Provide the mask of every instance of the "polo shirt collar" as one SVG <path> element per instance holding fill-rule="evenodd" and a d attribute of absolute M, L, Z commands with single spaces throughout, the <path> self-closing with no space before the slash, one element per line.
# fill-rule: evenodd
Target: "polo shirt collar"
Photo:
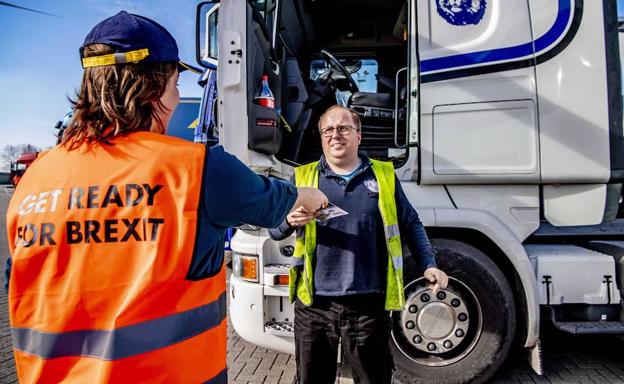
<path fill-rule="evenodd" d="M 339 177 L 341 176 L 333 172 L 327 163 L 324 155 L 321 155 L 319 162 L 316 168 L 322 173 L 326 176 L 332 176 Z M 361 161 L 360 170 L 363 171 L 370 167 L 370 159 L 366 155 L 359 153 L 358 156 Z"/>

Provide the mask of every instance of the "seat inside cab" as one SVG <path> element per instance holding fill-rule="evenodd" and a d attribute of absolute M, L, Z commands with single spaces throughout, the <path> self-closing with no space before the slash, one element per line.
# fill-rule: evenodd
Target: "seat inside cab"
<path fill-rule="evenodd" d="M 252 39 L 267 41 L 248 42 L 252 70 L 248 71 L 249 94 L 253 97 L 263 74 L 269 71 L 269 82 L 281 115 L 281 128 L 278 139 L 274 137 L 270 151 L 285 163 L 298 164 L 317 160 L 321 153 L 320 136 L 318 130 L 318 118 L 330 106 L 336 104 L 347 106 L 359 114 L 362 124 L 362 142 L 359 149 L 368 156 L 379 159 L 400 161 L 406 157 L 405 145 L 407 134 L 406 121 L 408 97 L 407 85 L 408 45 L 408 23 L 407 2 L 400 0 L 280 0 L 270 11 L 271 2 L 252 2 Z M 254 119 L 250 116 L 250 130 L 256 130 Z M 250 132 L 250 137 L 259 133 Z"/>

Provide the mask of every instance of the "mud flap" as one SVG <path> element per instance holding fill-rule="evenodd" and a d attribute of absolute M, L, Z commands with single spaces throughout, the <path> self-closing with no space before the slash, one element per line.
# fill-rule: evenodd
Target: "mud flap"
<path fill-rule="evenodd" d="M 529 348 L 529 353 L 528 357 L 529 359 L 529 363 L 534 372 L 541 376 L 543 375 L 543 364 L 541 344 L 539 337 L 536 341 L 535 346 Z"/>

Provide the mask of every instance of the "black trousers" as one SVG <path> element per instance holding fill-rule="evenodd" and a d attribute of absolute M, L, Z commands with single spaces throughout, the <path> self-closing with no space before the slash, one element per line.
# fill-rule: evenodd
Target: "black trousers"
<path fill-rule="evenodd" d="M 384 296 L 380 294 L 334 297 L 315 297 L 311 306 L 307 307 L 298 300 L 295 304 L 295 314 L 294 327 L 298 384 L 334 384 L 336 377 L 336 367 L 339 339 L 342 338 L 342 346 L 344 353 L 344 358 L 352 368 L 354 382 L 368 384 L 387 384 L 391 382 L 393 364 L 389 347 L 390 325 L 389 313 L 384 309 Z"/>

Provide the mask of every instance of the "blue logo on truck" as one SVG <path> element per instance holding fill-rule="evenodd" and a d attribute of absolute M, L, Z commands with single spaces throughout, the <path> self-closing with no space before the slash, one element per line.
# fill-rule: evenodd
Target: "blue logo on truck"
<path fill-rule="evenodd" d="M 450 24 L 459 26 L 472 25 L 477 25 L 482 19 L 486 10 L 486 0 L 436 0 L 438 14 Z"/>

